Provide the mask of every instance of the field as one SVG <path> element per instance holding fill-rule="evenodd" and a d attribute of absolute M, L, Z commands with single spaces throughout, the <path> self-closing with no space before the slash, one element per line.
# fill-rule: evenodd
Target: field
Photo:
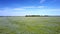
<path fill-rule="evenodd" d="M 0 34 L 60 34 L 60 17 L 0 17 Z"/>

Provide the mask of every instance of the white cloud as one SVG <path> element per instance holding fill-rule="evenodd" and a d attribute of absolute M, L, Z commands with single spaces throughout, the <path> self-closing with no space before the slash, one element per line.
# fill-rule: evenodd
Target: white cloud
<path fill-rule="evenodd" d="M 42 4 L 46 2 L 47 1 L 49 0 L 40 0 L 40 4 Z M 59 0 L 57 0 L 52 0 L 49 2 L 55 2 Z"/>
<path fill-rule="evenodd" d="M 60 9 L 45 9 L 48 11 L 60 11 Z"/>
<path fill-rule="evenodd" d="M 42 9 L 39 11 L 60 11 L 60 9 Z"/>
<path fill-rule="evenodd" d="M 49 8 L 46 6 L 39 6 L 36 8 Z"/>
<path fill-rule="evenodd" d="M 37 6 L 37 7 L 34 6 L 30 6 L 30 7 L 14 8 L 12 9 L 12 8 L 3 8 L 3 10 L 0 9 L 0 12 L 10 12 L 10 11 L 15 11 L 15 10 L 18 11 L 18 10 L 20 11 L 20 10 L 26 11 L 28 8 L 33 8 L 34 9 L 34 8 L 49 8 L 47 6 Z M 41 11 L 60 11 L 60 9 L 38 9 L 38 10 L 41 10 Z M 27 9 L 24 8 L 27 8 Z M 36 9 L 37 10 L 37 9 Z"/>
<path fill-rule="evenodd" d="M 60 9 L 38 9 L 32 10 L 34 9 L 30 10 L 26 9 L 26 10 L 23 8 L 12 8 L 14 9 L 10 8 L 5 8 L 2 10 L 0 10 L 0 15 L 20 15 L 31 14 L 35 14 L 33 13 L 34 11 L 37 12 L 36 15 L 39 11 L 40 12 L 45 13 L 54 11 L 56 12 L 59 12 L 60 10 Z M 27 8 L 43 8 L 47 6 L 40 6 L 34 7 L 35 6 L 31 7 L 24 7 Z M 22 11 L 21 12 L 21 10 L 22 10 Z M 23 10 L 24 10 L 24 11 L 23 12 Z M 39 13 L 39 14 L 40 14 L 41 13 Z"/>
<path fill-rule="evenodd" d="M 23 10 L 22 11 L 26 9 L 20 8 L 4 8 L 1 10 L 0 8 L 0 12 L 5 12 L 3 13 L 10 12 L 19 11 Z"/>
<path fill-rule="evenodd" d="M 26 7 L 21 7 L 26 9 L 27 7 L 27 9 L 30 8 L 47 8 L 47 6 L 30 6 Z"/>
<path fill-rule="evenodd" d="M 15 8 L 12 10 L 24 10 L 26 9 L 20 8 Z"/>
<path fill-rule="evenodd" d="M 45 2 L 47 0 L 40 0 L 40 2 L 41 4 Z"/>
<path fill-rule="evenodd" d="M 0 9 L 0 16 L 10 16 L 11 15 L 11 16 L 14 16 L 14 15 L 17 16 L 26 13 L 23 10 L 26 10 L 21 8 L 3 8 L 3 10 Z M 22 11 L 21 11 L 22 10 Z"/>
<path fill-rule="evenodd" d="M 34 6 L 29 6 L 27 7 L 21 7 L 24 8 L 37 8 Z"/>

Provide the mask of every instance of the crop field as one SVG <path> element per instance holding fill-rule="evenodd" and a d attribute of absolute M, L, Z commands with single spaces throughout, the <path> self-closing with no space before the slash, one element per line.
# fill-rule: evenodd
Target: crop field
<path fill-rule="evenodd" d="M 60 34 L 60 17 L 0 17 L 0 34 Z"/>

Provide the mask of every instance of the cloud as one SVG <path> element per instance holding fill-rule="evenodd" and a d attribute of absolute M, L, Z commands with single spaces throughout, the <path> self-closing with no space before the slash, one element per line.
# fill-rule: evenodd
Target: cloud
<path fill-rule="evenodd" d="M 2 8 L 2 11 L 0 8 L 0 16 L 14 16 L 23 15 L 25 13 L 25 9 L 21 8 Z M 24 10 L 24 11 L 23 12 L 23 10 Z"/>
<path fill-rule="evenodd" d="M 25 9 L 30 8 L 37 8 L 34 6 L 29 6 L 25 7 L 21 7 Z"/>
<path fill-rule="evenodd" d="M 46 6 L 39 6 L 36 8 L 49 8 Z"/>
<path fill-rule="evenodd" d="M 60 9 L 45 9 L 48 11 L 60 11 Z"/>
<path fill-rule="evenodd" d="M 29 6 L 27 7 L 21 7 L 25 9 L 31 8 L 33 9 L 36 8 L 47 8 L 47 6 Z"/>
<path fill-rule="evenodd" d="M 20 8 L 15 8 L 12 10 L 24 10 L 26 9 Z"/>
<path fill-rule="evenodd" d="M 13 17 L 14 15 L 17 16 L 17 15 L 26 15 L 26 14 L 40 14 L 42 12 L 43 15 L 45 13 L 47 14 L 47 12 L 49 12 L 53 14 L 52 12 L 56 13 L 57 12 L 59 13 L 60 9 L 34 9 L 34 8 L 43 8 L 47 6 L 37 6 L 37 7 L 34 6 L 32 7 L 30 6 L 30 7 L 24 7 L 28 9 L 24 9 L 24 8 L 3 8 L 3 10 L 0 9 L 0 15 L 3 15 L 4 16 L 4 15 L 12 15 Z M 33 8 L 33 9 L 30 10 L 28 8 Z M 33 9 L 34 9 L 34 10 Z M 55 12 L 54 11 L 55 11 Z"/>
<path fill-rule="evenodd" d="M 49 2 L 55 2 L 59 0 L 49 0 L 51 1 L 45 0 L 40 0 L 40 4 L 42 4 L 46 2 L 46 1 Z"/>
<path fill-rule="evenodd" d="M 40 2 L 41 4 L 45 2 L 47 0 L 40 0 Z"/>
<path fill-rule="evenodd" d="M 18 11 L 22 11 L 26 9 L 20 8 L 3 8 L 1 9 L 0 7 L 0 12 L 11 12 Z"/>
<path fill-rule="evenodd" d="M 60 11 L 60 9 L 41 9 L 41 11 Z"/>

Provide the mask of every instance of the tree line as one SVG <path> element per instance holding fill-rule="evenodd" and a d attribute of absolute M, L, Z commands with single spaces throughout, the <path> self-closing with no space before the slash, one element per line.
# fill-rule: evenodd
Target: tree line
<path fill-rule="evenodd" d="M 45 16 L 41 15 L 25 15 L 25 17 L 48 17 L 48 15 L 43 15 Z"/>

